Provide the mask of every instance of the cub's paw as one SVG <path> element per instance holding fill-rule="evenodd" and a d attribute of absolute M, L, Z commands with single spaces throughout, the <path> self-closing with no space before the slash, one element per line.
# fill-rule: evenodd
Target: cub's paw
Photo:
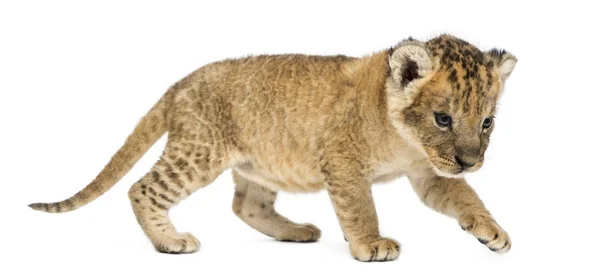
<path fill-rule="evenodd" d="M 357 260 L 365 262 L 380 261 L 391 261 L 397 259 L 400 253 L 400 244 L 392 239 L 384 238 L 380 238 L 375 241 L 368 243 L 350 243 L 350 249 L 351 253 Z"/>
<path fill-rule="evenodd" d="M 459 219 L 459 223 L 462 229 L 474 235 L 479 241 L 481 243 L 485 245 L 491 250 L 497 253 L 504 253 L 509 251 L 511 247 L 511 242 L 508 235 L 495 221 L 490 215 L 474 215 L 470 214 L 464 216 Z"/>
<path fill-rule="evenodd" d="M 152 236 L 151 240 L 155 248 L 158 252 L 172 254 L 176 254 L 193 253 L 198 251 L 200 247 L 200 242 L 192 234 L 188 233 L 174 233 L 172 234 L 162 234 L 159 236 Z"/>
<path fill-rule="evenodd" d="M 314 242 L 319 239 L 321 235 L 321 231 L 315 226 L 311 224 L 291 224 L 285 227 L 280 233 L 275 236 L 275 240 L 286 242 Z"/>

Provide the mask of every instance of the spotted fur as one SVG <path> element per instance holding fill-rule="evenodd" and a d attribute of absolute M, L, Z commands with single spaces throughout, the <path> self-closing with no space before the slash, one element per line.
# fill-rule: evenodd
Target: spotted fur
<path fill-rule="evenodd" d="M 188 253 L 198 251 L 200 243 L 193 235 L 176 231 L 168 216 L 169 210 L 192 193 L 210 183 L 225 170 L 231 168 L 236 186 L 232 209 L 241 220 L 261 233 L 282 241 L 307 242 L 319 240 L 320 232 L 314 225 L 294 223 L 274 210 L 277 191 L 304 192 L 327 190 L 352 255 L 360 261 L 385 261 L 397 259 L 401 247 L 395 240 L 381 237 L 371 191 L 372 184 L 407 176 L 415 190 L 425 204 L 458 220 L 462 228 L 472 234 L 494 251 L 503 252 L 511 248 L 510 240 L 462 177 L 465 172 L 476 170 L 481 166 L 493 127 L 482 129 L 482 121 L 494 114 L 496 102 L 516 62 L 515 57 L 503 50 L 482 51 L 462 40 L 446 34 L 425 42 L 410 38 L 389 49 L 365 57 L 285 55 L 251 57 L 221 61 L 202 67 L 172 86 L 140 122 L 121 148 L 92 182 L 72 197 L 60 202 L 30 204 L 33 209 L 49 212 L 67 212 L 87 204 L 111 188 L 164 133 L 170 134 L 164 152 L 150 171 L 131 187 L 129 194 L 134 213 L 143 230 L 158 251 L 168 253 Z M 453 119 L 452 126 L 445 127 L 435 123 L 435 113 L 445 113 Z"/>

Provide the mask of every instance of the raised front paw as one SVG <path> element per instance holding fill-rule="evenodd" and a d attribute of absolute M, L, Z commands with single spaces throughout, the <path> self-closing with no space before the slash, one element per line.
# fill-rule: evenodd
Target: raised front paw
<path fill-rule="evenodd" d="M 504 253 L 510 250 L 511 246 L 511 242 L 508 235 L 496 222 L 490 215 L 476 215 L 470 214 L 464 216 L 459 219 L 459 223 L 462 229 L 474 235 L 481 243 L 485 245 L 491 250 L 497 253 Z"/>
<path fill-rule="evenodd" d="M 390 261 L 394 260 L 399 256 L 400 250 L 400 244 L 394 240 L 386 238 L 379 238 L 374 241 L 367 243 L 350 243 L 350 249 L 351 253 L 356 259 L 364 262 L 381 261 Z"/>

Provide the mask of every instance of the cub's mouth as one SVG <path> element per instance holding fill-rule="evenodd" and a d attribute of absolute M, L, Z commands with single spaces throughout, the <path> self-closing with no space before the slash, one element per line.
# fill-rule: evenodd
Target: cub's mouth
<path fill-rule="evenodd" d="M 478 170 L 482 167 L 484 161 L 482 156 L 474 164 L 465 162 L 460 160 L 460 158 L 456 157 L 441 155 L 434 151 L 429 151 L 426 149 L 429 159 L 432 168 L 437 175 L 444 177 L 455 178 L 459 178 L 463 177 L 466 173 L 470 173 L 474 172 Z"/>

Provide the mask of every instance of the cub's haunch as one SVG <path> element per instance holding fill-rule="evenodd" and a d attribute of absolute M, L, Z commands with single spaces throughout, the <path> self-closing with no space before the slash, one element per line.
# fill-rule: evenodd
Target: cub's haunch
<path fill-rule="evenodd" d="M 277 191 L 312 192 L 327 189 L 352 255 L 360 261 L 385 261 L 397 259 L 401 246 L 393 239 L 381 237 L 371 191 L 372 184 L 407 176 L 415 191 L 427 206 L 457 219 L 461 227 L 495 252 L 507 252 L 511 246 L 509 236 L 496 222 L 473 190 L 463 179 L 463 174 L 480 169 L 493 128 L 496 103 L 517 61 L 509 52 L 495 49 L 484 52 L 457 37 L 442 35 L 425 42 L 408 39 L 391 48 L 365 57 L 288 55 L 258 56 L 221 61 L 204 66 L 173 85 L 138 124 L 125 143 L 93 181 L 72 197 L 60 202 L 30 204 L 33 209 L 54 213 L 71 211 L 87 204 L 108 190 L 128 172 L 138 160 L 164 133 L 168 132 L 168 142 L 162 155 L 150 171 L 130 188 L 129 197 L 139 224 L 157 250 L 166 253 L 188 253 L 197 251 L 201 244 L 191 233 L 179 233 L 169 219 L 168 210 L 197 190 L 209 184 L 226 169 L 231 168 L 236 187 L 232 205 L 234 213 L 247 224 L 261 233 L 282 241 L 309 242 L 319 240 L 320 230 L 312 224 L 298 224 L 279 214 L 274 208 Z"/>

